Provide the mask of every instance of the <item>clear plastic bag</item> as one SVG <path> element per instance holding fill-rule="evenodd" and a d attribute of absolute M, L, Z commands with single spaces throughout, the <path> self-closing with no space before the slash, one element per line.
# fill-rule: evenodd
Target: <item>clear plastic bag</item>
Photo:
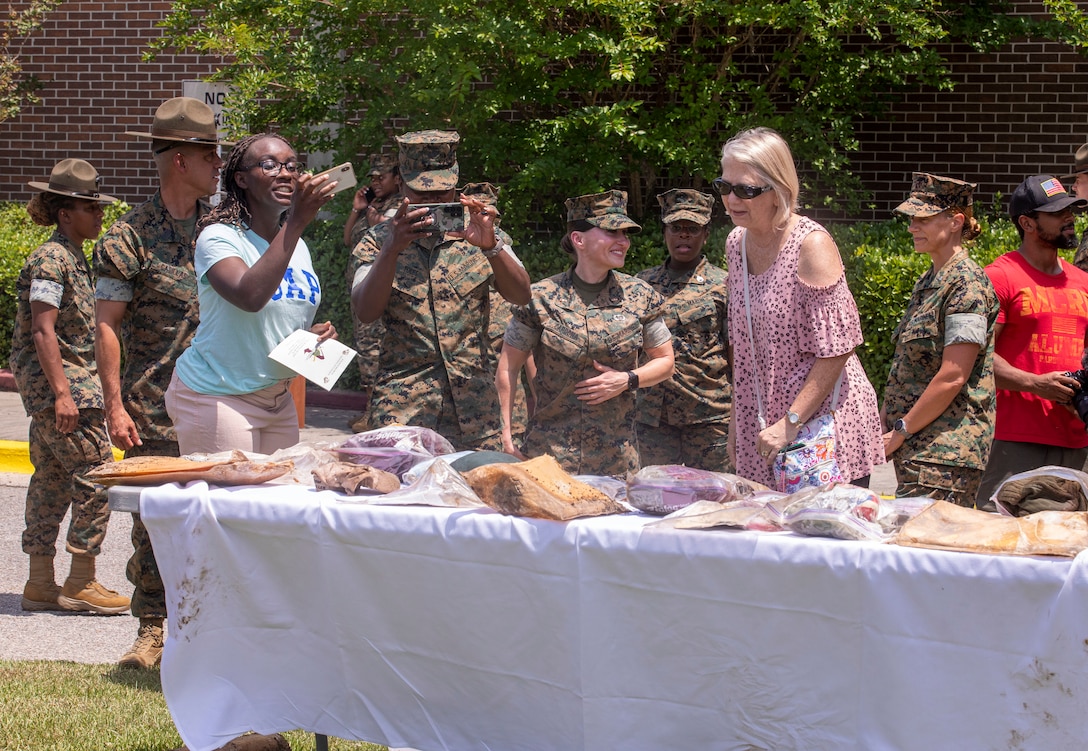
<path fill-rule="evenodd" d="M 679 465 L 652 465 L 643 468 L 627 479 L 627 503 L 638 510 L 655 515 L 666 515 L 698 501 L 711 501 L 722 503 L 737 500 L 768 489 L 764 486 L 732 474 L 715 472 Z"/>
<path fill-rule="evenodd" d="M 816 488 L 806 488 L 790 495 L 782 503 L 782 527 L 799 534 L 850 540 L 885 540 L 889 535 L 877 521 L 880 514 L 881 498 L 869 489 L 847 484 L 835 484 Z"/>
<path fill-rule="evenodd" d="M 343 442 L 336 450 L 342 460 L 371 466 L 395 474 L 403 479 L 403 474 L 420 462 L 438 456 L 453 453 L 455 449 L 451 443 L 435 431 L 422 427 L 393 425 L 356 434 Z"/>
<path fill-rule="evenodd" d="M 411 484 L 398 490 L 382 495 L 375 495 L 352 497 L 340 497 L 342 501 L 377 505 L 423 505 L 443 507 L 480 508 L 486 506 L 461 474 L 444 461 L 435 461 Z"/>

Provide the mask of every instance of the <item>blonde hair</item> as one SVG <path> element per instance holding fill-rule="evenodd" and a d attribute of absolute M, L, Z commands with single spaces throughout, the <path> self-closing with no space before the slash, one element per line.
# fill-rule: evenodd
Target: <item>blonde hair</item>
<path fill-rule="evenodd" d="M 799 180 L 790 148 L 782 136 L 772 129 L 765 127 L 758 127 L 740 131 L 723 145 L 721 160 L 723 165 L 729 159 L 753 169 L 763 181 L 772 186 L 779 198 L 778 212 L 775 217 L 775 229 L 781 229 L 786 226 L 793 212 L 799 208 Z"/>

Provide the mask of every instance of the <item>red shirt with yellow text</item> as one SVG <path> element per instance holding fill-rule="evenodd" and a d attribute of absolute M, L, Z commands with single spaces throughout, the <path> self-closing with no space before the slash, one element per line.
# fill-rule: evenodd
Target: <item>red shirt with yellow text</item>
<path fill-rule="evenodd" d="M 1000 302 L 1000 311 L 996 322 L 1004 327 L 995 343 L 995 352 L 1016 368 L 1038 374 L 1056 371 L 1074 371 L 1081 368 L 1081 357 L 1085 347 L 1085 333 L 1088 328 L 1088 274 L 1069 263 L 1061 261 L 1062 272 L 1055 275 L 1046 274 L 1032 267 L 1018 251 L 1001 255 L 985 269 Z M 995 439 L 1036 443 L 1071 448 L 1088 447 L 1088 434 L 1084 423 L 1066 405 L 1058 404 L 1031 393 L 998 389 Z"/>

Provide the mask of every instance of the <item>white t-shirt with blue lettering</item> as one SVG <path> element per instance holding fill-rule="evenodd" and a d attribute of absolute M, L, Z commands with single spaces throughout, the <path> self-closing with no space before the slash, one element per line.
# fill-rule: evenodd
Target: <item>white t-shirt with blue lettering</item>
<path fill-rule="evenodd" d="M 176 370 L 181 381 L 193 391 L 211 395 L 233 395 L 251 393 L 296 376 L 294 372 L 269 358 L 267 354 L 295 330 L 311 328 L 321 299 L 321 291 L 307 245 L 300 238 L 278 290 L 264 307 L 256 313 L 246 312 L 222 298 L 214 289 L 207 278 L 207 272 L 216 262 L 235 255 L 252 267 L 270 244 L 252 231 L 225 224 L 213 224 L 201 231 L 196 243 L 194 264 L 197 277 L 200 323 L 190 346 L 177 360 Z"/>

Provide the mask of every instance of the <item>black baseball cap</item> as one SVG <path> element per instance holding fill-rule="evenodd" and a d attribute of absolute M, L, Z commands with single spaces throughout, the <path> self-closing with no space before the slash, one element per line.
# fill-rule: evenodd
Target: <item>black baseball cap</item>
<path fill-rule="evenodd" d="M 1035 212 L 1054 213 L 1070 208 L 1078 210 L 1088 207 L 1088 200 L 1071 196 L 1057 177 L 1049 175 L 1036 175 L 1027 178 L 1015 189 L 1010 199 L 1009 208 L 1010 217 L 1015 225 L 1018 217 Z"/>

